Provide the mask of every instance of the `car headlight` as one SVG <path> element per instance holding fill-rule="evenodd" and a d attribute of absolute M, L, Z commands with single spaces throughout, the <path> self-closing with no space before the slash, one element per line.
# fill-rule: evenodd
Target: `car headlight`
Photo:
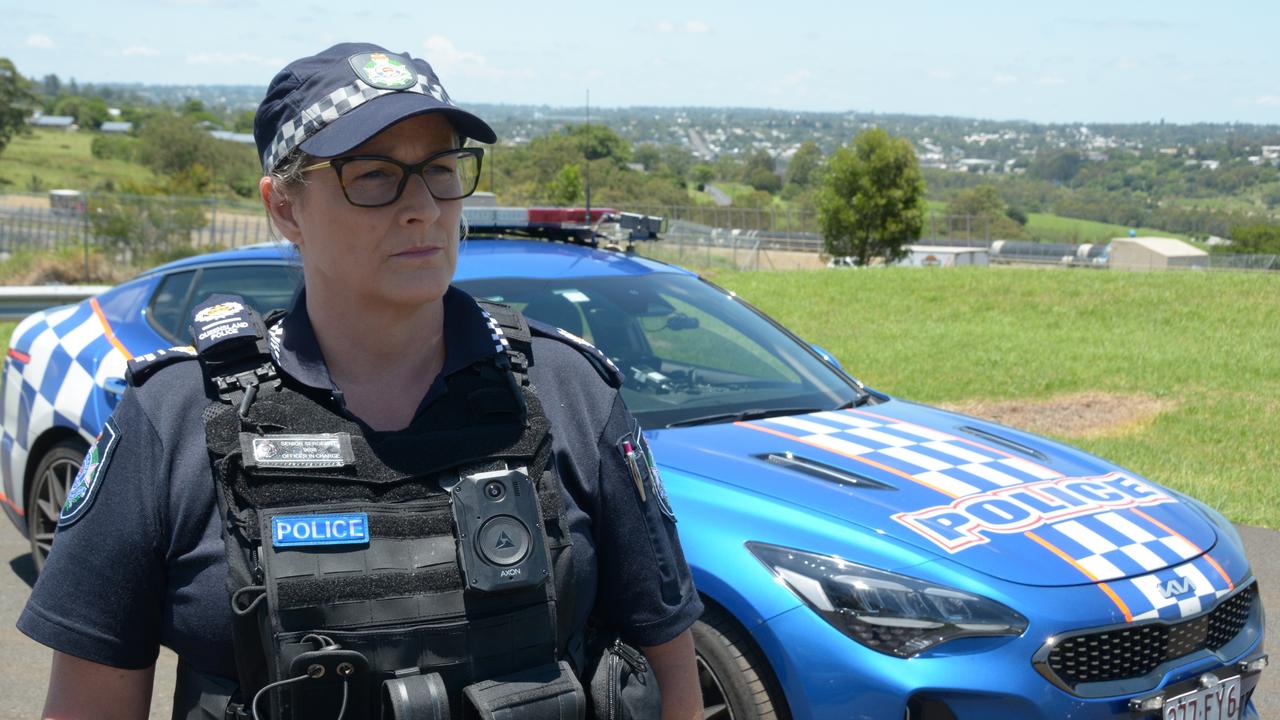
<path fill-rule="evenodd" d="M 1017 636 L 1027 628 L 1027 620 L 1015 611 L 995 601 L 952 588 L 889 572 L 851 563 L 839 558 L 749 541 L 747 548 L 813 610 L 848 637 L 876 651 L 903 658 L 912 657 L 940 644 L 962 637 L 985 636 Z"/>

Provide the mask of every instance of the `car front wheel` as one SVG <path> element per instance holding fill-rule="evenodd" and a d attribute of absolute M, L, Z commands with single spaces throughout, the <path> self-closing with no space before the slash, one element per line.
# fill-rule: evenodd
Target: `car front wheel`
<path fill-rule="evenodd" d="M 692 626 L 698 673 L 704 705 L 703 720 L 787 720 L 790 716 L 780 688 L 764 656 L 747 634 L 725 610 L 708 603 L 701 619 Z"/>
<path fill-rule="evenodd" d="M 69 487 L 79 471 L 87 450 L 86 443 L 77 439 L 68 439 L 59 442 L 50 448 L 41 460 L 32 478 L 32 487 L 27 508 L 28 533 L 34 566 L 37 573 L 41 571 L 49 552 L 62 508 L 66 500 Z"/>

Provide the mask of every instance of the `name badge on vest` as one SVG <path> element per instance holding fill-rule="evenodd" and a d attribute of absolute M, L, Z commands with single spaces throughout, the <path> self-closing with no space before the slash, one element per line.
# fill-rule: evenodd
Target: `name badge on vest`
<path fill-rule="evenodd" d="M 287 434 L 262 436 L 249 433 L 241 433 L 243 460 L 245 467 L 293 469 L 338 468 L 354 465 L 354 457 L 351 445 L 351 439 L 349 433 L 321 434 Z"/>
<path fill-rule="evenodd" d="M 366 513 L 336 513 L 334 514 L 284 515 L 272 517 L 272 546 L 277 547 L 290 547 L 353 544 L 361 544 L 369 542 L 368 519 Z"/>

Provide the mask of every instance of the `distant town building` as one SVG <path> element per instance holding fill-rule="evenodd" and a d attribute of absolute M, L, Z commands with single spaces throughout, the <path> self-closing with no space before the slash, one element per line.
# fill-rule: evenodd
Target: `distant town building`
<path fill-rule="evenodd" d="M 31 124 L 36 127 L 55 129 L 61 129 L 70 132 L 79 129 L 75 122 L 75 118 L 71 116 L 41 115 L 35 117 L 31 120 Z"/>
<path fill-rule="evenodd" d="M 115 134 L 127 134 L 132 132 L 134 123 L 125 121 L 108 121 L 103 123 L 100 128 L 101 132 Z"/>
<path fill-rule="evenodd" d="M 246 144 L 255 144 L 255 140 L 253 135 L 248 133 L 238 133 L 222 130 L 212 130 L 208 133 L 213 137 L 217 139 Z"/>
<path fill-rule="evenodd" d="M 979 174 L 985 174 L 993 172 L 999 166 L 996 161 L 986 159 L 970 158 L 965 158 L 958 161 L 957 166 L 958 169 Z"/>

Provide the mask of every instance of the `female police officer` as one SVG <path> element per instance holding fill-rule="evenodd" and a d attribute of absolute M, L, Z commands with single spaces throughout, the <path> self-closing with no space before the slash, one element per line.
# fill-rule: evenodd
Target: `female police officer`
<path fill-rule="evenodd" d="M 459 247 L 462 197 L 474 191 L 481 152 L 461 147 L 460 137 L 494 142 L 491 127 L 453 104 L 426 62 L 367 44 L 344 44 L 290 64 L 272 81 L 254 124 L 264 169 L 260 190 L 271 219 L 301 256 L 305 287 L 285 316 L 268 327 L 234 297 L 215 298 L 201 306 L 193 324 L 199 363 L 180 350 L 131 366 L 131 384 L 73 486 L 51 555 L 19 622 L 20 630 L 56 650 L 45 717 L 146 717 L 158 646 L 164 644 L 180 655 L 175 717 L 311 716 L 446 717 L 464 704 L 481 716 L 576 717 L 581 705 L 582 637 L 588 616 L 641 647 L 659 681 L 663 719 L 701 716 L 689 627 L 701 611 L 670 518 L 636 489 L 649 477 L 638 428 L 622 404 L 608 362 L 493 307 L 487 310 L 450 285 Z"/>

